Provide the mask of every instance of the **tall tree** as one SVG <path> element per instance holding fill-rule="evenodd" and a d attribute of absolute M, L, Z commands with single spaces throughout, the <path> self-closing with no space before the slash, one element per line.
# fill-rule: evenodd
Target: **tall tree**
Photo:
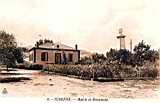
<path fill-rule="evenodd" d="M 143 62 L 146 60 L 151 62 L 155 62 L 158 58 L 159 60 L 159 53 L 156 51 L 150 49 L 150 45 L 146 44 L 144 44 L 146 43 L 142 40 L 139 44 L 135 46 L 134 51 L 134 59 L 136 63 L 136 64 L 143 65 Z"/>
<path fill-rule="evenodd" d="M 22 50 L 19 48 L 17 48 L 17 43 L 15 38 L 13 34 L 10 34 L 4 31 L 0 31 L 0 64 L 8 65 L 7 66 L 7 70 L 8 68 L 8 66 L 14 66 L 16 62 L 22 62 L 23 60 L 22 61 L 23 57 Z"/>
<path fill-rule="evenodd" d="M 3 48 L 1 49 L 6 48 L 4 49 L 9 48 L 16 48 L 17 46 L 16 40 L 13 34 L 6 33 L 5 31 L 0 31 L 0 48 Z"/>

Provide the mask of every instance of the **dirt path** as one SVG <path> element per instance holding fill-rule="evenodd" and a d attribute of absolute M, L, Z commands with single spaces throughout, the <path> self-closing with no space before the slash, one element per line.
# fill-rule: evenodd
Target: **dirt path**
<path fill-rule="evenodd" d="M 25 73 L 33 79 L 22 82 L 6 83 L 1 83 L 0 86 L 0 92 L 5 88 L 6 88 L 8 92 L 7 96 L 29 96 L 33 97 L 52 96 L 57 96 L 68 97 L 66 96 L 73 97 L 80 97 L 84 96 L 91 97 L 98 97 L 117 98 L 155 98 L 160 97 L 160 80 L 150 81 L 134 81 L 114 82 L 107 82 L 103 83 L 92 81 L 76 79 L 62 76 L 54 75 L 49 75 L 35 71 L 21 70 L 18 72 Z"/>

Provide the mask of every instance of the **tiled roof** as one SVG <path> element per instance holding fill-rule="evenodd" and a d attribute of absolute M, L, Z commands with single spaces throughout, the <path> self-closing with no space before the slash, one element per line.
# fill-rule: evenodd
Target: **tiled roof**
<path fill-rule="evenodd" d="M 57 45 L 59 45 L 59 48 L 64 49 L 75 49 L 75 48 L 68 46 L 59 42 L 55 43 L 54 44 L 54 48 L 57 48 Z"/>
<path fill-rule="evenodd" d="M 75 49 L 75 48 L 68 46 L 59 42 L 54 43 L 53 44 L 51 43 L 46 43 L 42 45 L 39 45 L 39 47 L 46 48 L 52 48 L 50 49 L 54 48 L 57 48 L 57 45 L 59 45 L 59 48 L 62 49 Z"/>

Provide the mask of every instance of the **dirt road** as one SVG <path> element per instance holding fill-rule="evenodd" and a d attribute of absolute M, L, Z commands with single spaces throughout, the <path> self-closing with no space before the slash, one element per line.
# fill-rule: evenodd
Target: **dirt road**
<path fill-rule="evenodd" d="M 104 83 L 93 81 L 83 80 L 66 77 L 62 76 L 54 75 L 49 75 L 41 73 L 38 71 L 21 70 L 17 72 L 26 73 L 27 76 L 32 78 L 32 80 L 27 80 L 23 82 L 3 83 L 0 84 L 0 90 L 1 94 L 4 88 L 6 88 L 8 93 L 5 95 L 10 96 L 17 96 L 40 97 L 46 97 L 51 96 L 51 97 L 55 96 L 70 97 L 80 97 L 84 96 L 91 97 L 98 97 L 117 98 L 155 98 L 160 97 L 160 80 L 150 81 L 137 81 L 133 80 L 133 81 L 113 82 L 104 82 Z"/>

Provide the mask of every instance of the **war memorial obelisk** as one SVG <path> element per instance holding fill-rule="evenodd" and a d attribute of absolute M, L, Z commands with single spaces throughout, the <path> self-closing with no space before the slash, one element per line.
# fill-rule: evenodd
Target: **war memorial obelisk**
<path fill-rule="evenodd" d="M 119 30 L 119 34 L 121 35 L 117 36 L 117 39 L 121 40 L 120 41 L 120 51 L 122 49 L 126 49 L 125 46 L 125 37 L 127 36 L 123 35 L 123 29 L 121 27 Z"/>

